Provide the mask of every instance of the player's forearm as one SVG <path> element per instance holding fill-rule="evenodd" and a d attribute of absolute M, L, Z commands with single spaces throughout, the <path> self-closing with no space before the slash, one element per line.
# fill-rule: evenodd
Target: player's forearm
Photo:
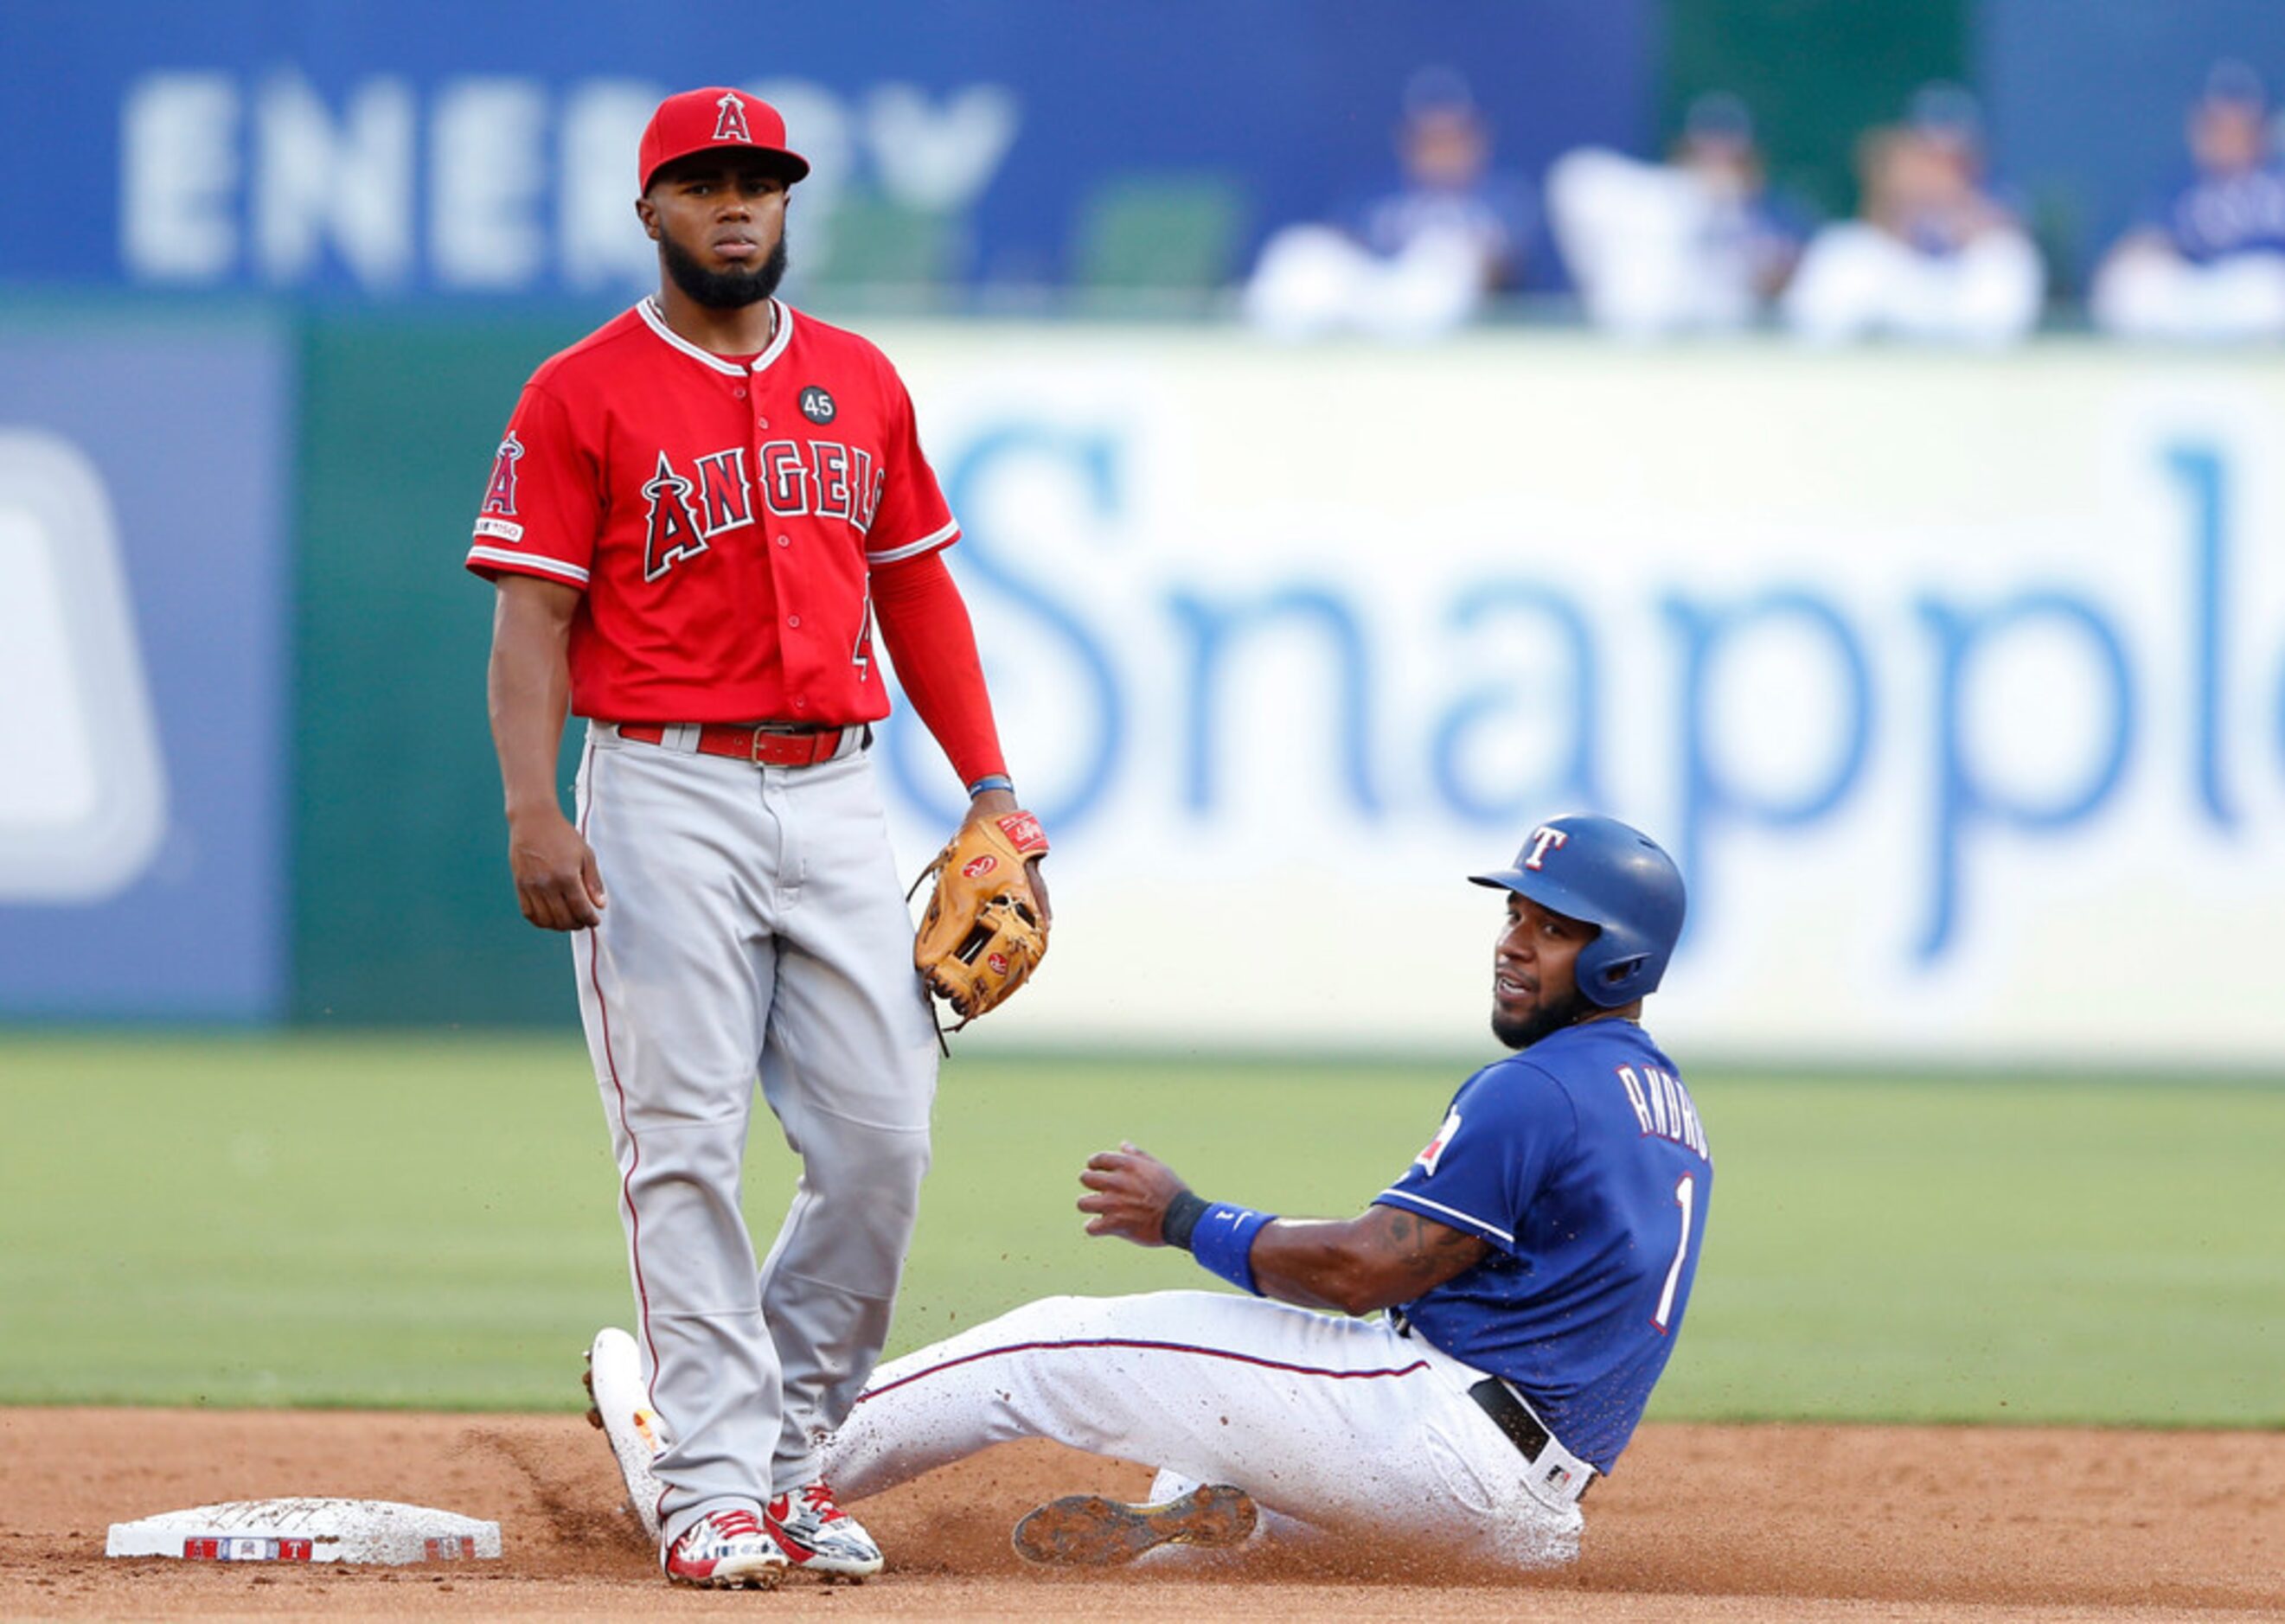
<path fill-rule="evenodd" d="M 504 657 L 495 650 L 489 683 L 492 734 L 502 777 L 505 811 L 511 822 L 545 807 L 561 812 L 556 784 L 556 765 L 569 697 L 568 678 L 510 656 Z"/>
<path fill-rule="evenodd" d="M 1383 1295 L 1384 1283 L 1364 1233 L 1373 1214 L 1354 1220 L 1284 1219 L 1228 1204 L 1209 1203 L 1179 1186 L 1158 1206 L 1156 1227 L 1166 1243 L 1192 1251 L 1203 1267 L 1252 1291 L 1302 1306 L 1361 1314 L 1406 1298 L 1411 1292 Z M 1106 1158 L 1097 1157 L 1090 1166 L 1102 1171 Z"/>
<path fill-rule="evenodd" d="M 569 708 L 568 616 L 557 617 L 547 604 L 526 601 L 523 592 L 507 590 L 503 584 L 488 671 L 488 702 L 492 734 L 502 775 L 506 811 L 511 822 L 542 808 L 561 812 L 554 777 L 562 729 Z"/>
<path fill-rule="evenodd" d="M 1228 1204 L 1209 1203 L 1180 1187 L 1158 1192 L 1146 1231 L 1153 1229 L 1167 1243 L 1190 1251 L 1203 1267 L 1245 1289 L 1300 1306 L 1360 1314 L 1408 1302 L 1478 1264 L 1488 1252 L 1488 1243 L 1392 1204 L 1377 1204 L 1348 1220 L 1285 1219 Z M 1115 1215 L 1117 1190 L 1128 1176 L 1119 1157 L 1097 1157 L 1090 1165 L 1090 1186 L 1105 1195 L 1082 1202 L 1082 1209 L 1104 1212 L 1112 1228 L 1132 1233 Z"/>
<path fill-rule="evenodd" d="M 874 604 L 883 637 L 908 701 L 944 750 L 966 787 L 1006 771 L 971 623 L 961 595 L 941 558 L 934 553 L 874 572 Z"/>
<path fill-rule="evenodd" d="M 1265 1296 L 1303 1306 L 1354 1314 L 1366 1314 L 1405 1299 L 1404 1296 L 1387 1297 L 1356 1240 L 1355 1220 L 1279 1219 L 1264 1228 L 1254 1240 L 1250 1258 L 1258 1290 Z"/>

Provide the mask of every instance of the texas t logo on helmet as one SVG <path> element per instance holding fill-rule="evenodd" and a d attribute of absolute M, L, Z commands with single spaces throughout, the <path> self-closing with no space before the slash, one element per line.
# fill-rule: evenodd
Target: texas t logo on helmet
<path fill-rule="evenodd" d="M 1552 912 L 1596 928 L 1596 938 L 1581 950 L 1576 961 L 1579 992 L 1603 1009 L 1621 1008 L 1657 989 L 1682 930 L 1685 909 L 1684 881 L 1671 858 L 1645 835 L 1616 820 L 1596 815 L 1569 815 L 1537 826 L 1527 838 L 1512 867 L 1470 876 L 1474 883 L 1512 891 Z M 1564 856 L 1551 867 L 1548 859 L 1559 851 Z"/>

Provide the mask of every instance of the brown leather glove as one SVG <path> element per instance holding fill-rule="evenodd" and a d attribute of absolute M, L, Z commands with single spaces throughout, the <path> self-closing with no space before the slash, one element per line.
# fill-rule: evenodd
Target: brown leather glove
<path fill-rule="evenodd" d="M 966 821 L 936 857 L 914 887 L 934 878 L 935 885 L 915 940 L 915 963 L 932 993 L 943 999 L 962 1016 L 962 1025 L 999 1006 L 1022 985 L 1044 957 L 1048 939 L 1025 871 L 1026 860 L 1046 854 L 1050 846 L 1034 814 L 1022 811 Z"/>

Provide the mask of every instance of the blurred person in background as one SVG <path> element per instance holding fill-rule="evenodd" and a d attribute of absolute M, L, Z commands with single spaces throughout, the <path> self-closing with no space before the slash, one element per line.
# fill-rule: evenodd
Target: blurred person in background
<path fill-rule="evenodd" d="M 1498 292 L 1515 286 L 1536 219 L 1527 185 L 1492 168 L 1493 134 L 1464 79 L 1448 68 L 1416 72 L 1407 85 L 1395 142 L 1403 176 L 1400 188 L 1355 210 L 1346 224 L 1305 224 L 1282 229 L 1266 245 L 1243 296 L 1247 318 L 1264 331 L 1289 339 L 1350 331 L 1398 341 L 1432 338 L 1467 323 Z"/>
<path fill-rule="evenodd" d="M 2112 248 L 2097 271 L 2089 294 L 2095 324 L 2108 332 L 2135 338 L 2218 341 L 2285 337 L 2285 165 L 2278 158 L 2265 88 L 2255 72 L 2241 62 L 2226 61 L 2214 65 L 2187 120 L 2186 135 L 2195 177 L 2168 202 L 2154 210 Z"/>
<path fill-rule="evenodd" d="M 1826 225 L 1811 239 L 1781 306 L 1788 326 L 1812 341 L 1838 342 L 1881 336 L 1938 342 L 1999 345 L 2022 339 L 2037 323 L 2045 286 L 2038 251 L 2014 212 L 1995 198 L 1985 183 L 1982 120 L 1972 98 L 1960 87 L 1935 83 L 1917 92 L 1904 124 L 1870 131 L 1860 146 L 1861 219 Z"/>
<path fill-rule="evenodd" d="M 1797 218 L 1771 201 L 1750 114 L 1742 100 L 1715 91 L 1692 102 L 1669 164 L 1654 164 L 1603 148 L 1580 148 L 1559 158 L 1548 173 L 1547 199 L 1550 223 L 1591 321 L 1600 326 L 1638 338 L 1678 333 L 1733 331 L 1754 324 L 1782 286 L 1797 259 L 1804 233 Z"/>

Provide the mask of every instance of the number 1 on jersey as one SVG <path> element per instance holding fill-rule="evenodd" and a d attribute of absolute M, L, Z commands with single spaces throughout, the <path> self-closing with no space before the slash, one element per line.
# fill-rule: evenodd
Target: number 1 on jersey
<path fill-rule="evenodd" d="M 1674 1304 L 1683 1267 L 1687 1253 L 1693 1213 L 1695 1181 L 1694 1173 L 1684 1173 L 1675 1186 L 1675 1199 L 1681 1214 L 1680 1233 L 1675 1254 L 1667 1275 L 1653 1324 L 1663 1335 L 1669 1331 Z"/>

